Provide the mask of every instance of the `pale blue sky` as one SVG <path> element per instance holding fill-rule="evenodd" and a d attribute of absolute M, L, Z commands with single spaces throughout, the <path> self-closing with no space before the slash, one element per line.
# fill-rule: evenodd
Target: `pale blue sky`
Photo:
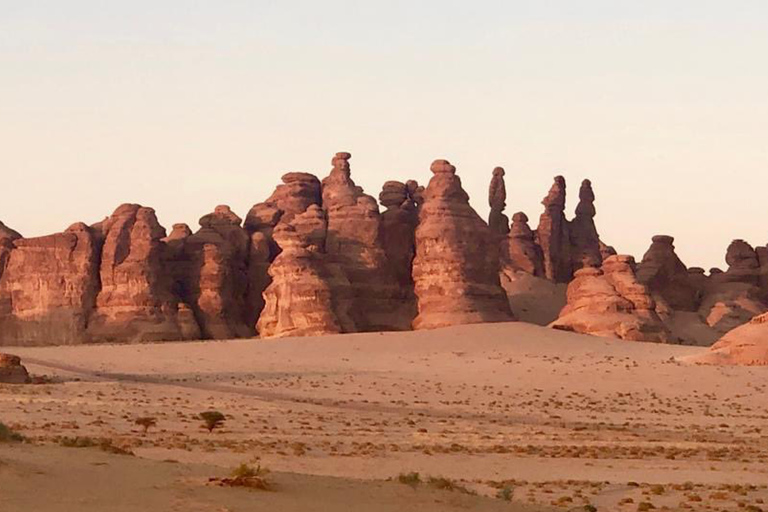
<path fill-rule="evenodd" d="M 374 196 L 387 179 L 428 181 L 430 161 L 444 157 L 455 163 L 477 210 L 486 215 L 486 189 L 494 165 L 506 167 L 509 213 L 523 209 L 536 225 L 541 201 L 556 173 L 568 179 L 571 216 L 581 178 L 592 178 L 597 197 L 598 227 L 604 240 L 640 258 L 654 233 L 672 234 L 687 265 L 722 266 L 724 250 L 732 238 L 744 238 L 756 245 L 768 242 L 765 201 L 768 179 L 768 2 L 762 1 L 283 1 L 0 1 L 0 219 L 29 237 L 57 231 L 76 221 L 96 222 L 124 201 L 154 206 L 164 226 L 181 221 L 196 227 L 198 218 L 218 204 L 229 204 L 243 217 L 251 205 L 267 197 L 285 171 L 302 170 L 326 176 L 334 151 L 352 151 L 353 178 Z"/>

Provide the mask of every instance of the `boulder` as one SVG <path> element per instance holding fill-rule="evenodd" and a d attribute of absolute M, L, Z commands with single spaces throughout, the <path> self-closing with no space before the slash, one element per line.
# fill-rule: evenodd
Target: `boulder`
<path fill-rule="evenodd" d="M 566 196 L 566 186 L 565 179 L 561 176 L 557 176 L 548 194 L 542 201 L 545 209 L 540 218 L 539 225 L 536 232 L 536 240 L 542 251 L 545 276 L 549 280 L 560 283 L 566 283 L 570 281 L 572 276 L 571 248 L 569 224 L 564 215 Z"/>
<path fill-rule="evenodd" d="M 0 353 L 0 384 L 25 384 L 31 381 L 28 371 L 21 363 L 21 359 L 17 356 L 3 353 Z"/>
<path fill-rule="evenodd" d="M 12 250 L 6 253 L 7 263 L 0 279 L 0 345 L 39 345 L 74 344 L 90 341 L 86 331 L 99 288 L 99 244 L 96 234 L 86 225 L 79 223 L 72 226 L 62 233 L 29 239 L 17 238 L 12 242 Z"/>
<path fill-rule="evenodd" d="M 413 324 L 414 329 L 424 329 L 472 323 L 509 321 L 513 319 L 507 298 L 499 280 L 499 258 L 498 241 L 487 225 L 469 205 L 469 197 L 463 189 L 454 167 L 446 160 L 436 160 L 431 167 L 433 176 L 424 194 L 419 213 L 419 224 L 416 231 L 416 254 L 413 265 L 413 276 L 418 304 L 418 314 Z"/>
<path fill-rule="evenodd" d="M 551 324 L 553 328 L 606 337 L 613 337 L 633 341 L 668 342 L 670 335 L 656 311 L 656 304 L 644 285 L 639 282 L 635 273 L 635 261 L 631 256 L 617 255 L 606 258 L 601 268 L 586 267 L 577 271 L 567 290 L 567 304 L 561 312 L 558 319 Z"/>

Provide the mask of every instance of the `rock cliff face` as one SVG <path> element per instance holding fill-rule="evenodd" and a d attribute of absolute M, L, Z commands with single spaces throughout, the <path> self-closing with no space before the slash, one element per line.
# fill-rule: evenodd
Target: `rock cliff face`
<path fill-rule="evenodd" d="M 258 321 L 257 328 L 262 337 L 309 336 L 342 332 L 342 327 L 334 310 L 334 300 L 326 269 L 326 257 L 323 248 L 327 232 L 327 223 L 325 214 L 318 204 L 313 204 L 304 213 L 292 216 L 289 221 L 279 223 L 272 233 L 281 251 L 269 268 L 271 282 L 264 292 L 266 306 Z"/>
<path fill-rule="evenodd" d="M 555 328 L 599 336 L 612 337 L 633 341 L 667 342 L 670 338 L 669 333 L 656 311 L 656 305 L 645 286 L 638 281 L 635 272 L 635 262 L 631 256 L 617 255 L 606 259 L 601 268 L 586 267 L 577 271 L 573 280 L 568 286 L 567 295 L 567 304 L 556 321 L 551 326 Z"/>
<path fill-rule="evenodd" d="M 417 329 L 423 329 L 470 323 L 508 321 L 513 319 L 506 296 L 499 283 L 499 263 L 498 240 L 469 204 L 468 197 L 454 168 L 447 160 L 436 160 L 431 167 L 433 176 L 425 192 L 419 215 L 419 223 L 416 233 L 416 254 L 413 265 L 413 273 L 419 313 L 412 326 Z"/>
<path fill-rule="evenodd" d="M 89 340 L 89 335 L 86 330 L 98 294 L 98 263 L 99 243 L 93 231 L 83 224 L 75 224 L 62 233 L 36 238 L 14 240 L 12 249 L 7 254 L 7 263 L 0 279 L 0 345 L 20 344 L 26 345 L 71 344 Z"/>
<path fill-rule="evenodd" d="M 0 383 L 5 384 L 25 384 L 30 382 L 30 377 L 26 368 L 21 363 L 21 359 L 17 356 L 8 354 L 0 353 Z"/>
<path fill-rule="evenodd" d="M 199 339 L 200 331 L 190 310 L 173 295 L 171 277 L 163 270 L 165 230 L 158 223 L 154 210 L 134 204 L 123 204 L 107 219 L 93 228 L 103 242 L 99 272 L 100 290 L 96 299 L 95 308 L 88 322 L 88 336 L 91 341 L 108 342 L 133 341 L 154 341 Z"/>
<path fill-rule="evenodd" d="M 216 206 L 214 213 L 203 216 L 199 221 L 200 229 L 194 234 L 186 238 L 184 244 L 185 258 L 190 262 L 188 271 L 184 278 L 185 300 L 191 306 L 204 338 L 213 339 L 223 339 L 254 336 L 255 328 L 246 321 L 248 317 L 246 303 L 248 284 L 248 261 L 250 256 L 251 238 L 241 226 L 241 219 L 225 205 Z"/>

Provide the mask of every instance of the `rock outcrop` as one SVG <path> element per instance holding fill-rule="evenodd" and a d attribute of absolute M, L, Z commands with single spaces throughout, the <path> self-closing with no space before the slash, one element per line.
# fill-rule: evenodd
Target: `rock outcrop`
<path fill-rule="evenodd" d="M 12 242 L 13 247 L 8 254 L 5 269 L 0 280 L 0 345 L 22 344 L 29 345 L 72 344 L 88 341 L 89 337 L 86 332 L 99 288 L 98 268 L 99 254 L 99 243 L 94 232 L 83 224 L 75 224 L 63 233 L 30 239 L 17 238 Z"/>
<path fill-rule="evenodd" d="M 386 210 L 381 214 L 380 237 L 390 267 L 400 289 L 406 317 L 411 320 L 416 316 L 416 300 L 412 275 L 413 260 L 415 256 L 415 232 L 418 222 L 418 199 L 423 192 L 423 187 L 419 187 L 416 181 L 410 181 L 405 184 L 395 181 L 388 181 L 384 185 L 379 197 L 380 202 Z"/>
<path fill-rule="evenodd" d="M 522 271 L 537 277 L 544 277 L 545 275 L 543 255 L 540 247 L 535 241 L 535 236 L 528 224 L 528 217 L 522 212 L 517 212 L 513 216 L 511 229 L 507 241 L 507 248 L 502 259 L 503 266 L 516 270 Z"/>
<path fill-rule="evenodd" d="M 509 219 L 504 213 L 506 206 L 506 200 L 507 196 L 504 178 L 505 174 L 504 168 L 496 167 L 493 171 L 493 176 L 489 188 L 489 201 L 490 211 L 488 224 L 491 232 L 501 237 L 505 237 L 509 232 Z"/>
<path fill-rule="evenodd" d="M 635 261 L 631 256 L 617 255 L 606 259 L 601 268 L 586 267 L 577 271 L 567 290 L 567 304 L 556 321 L 551 324 L 553 328 L 606 337 L 613 337 L 633 341 L 669 342 L 669 333 L 657 313 L 655 302 L 644 285 L 639 282 L 635 273 Z"/>
<path fill-rule="evenodd" d="M 594 205 L 595 197 L 590 180 L 586 179 L 582 182 L 579 194 L 580 201 L 575 211 L 575 216 L 570 225 L 570 230 L 572 268 L 574 271 L 586 267 L 600 267 L 603 259 L 603 252 L 611 249 L 601 243 L 594 221 L 596 210 Z"/>
<path fill-rule="evenodd" d="M 571 246 L 569 224 L 565 217 L 566 185 L 563 176 L 557 176 L 547 196 L 541 201 L 546 210 L 541 215 L 539 225 L 536 232 L 536 240 L 542 251 L 545 277 L 553 282 L 567 283 L 572 278 Z"/>
<path fill-rule="evenodd" d="M 200 331 L 190 309 L 172 293 L 172 279 L 162 266 L 165 260 L 163 239 L 166 234 L 158 222 L 154 210 L 135 204 L 123 204 L 111 216 L 93 228 L 103 243 L 101 252 L 99 274 L 100 290 L 96 299 L 95 308 L 88 322 L 88 336 L 91 341 L 108 342 L 141 341 L 166 341 L 200 339 Z"/>
<path fill-rule="evenodd" d="M 0 221 L 0 278 L 1 278 L 14 245 L 13 244 L 14 240 L 22 238 L 18 232 L 9 228 Z"/>
<path fill-rule="evenodd" d="M 471 323 L 508 321 L 513 319 L 506 296 L 499 283 L 499 261 L 498 240 L 469 204 L 469 199 L 453 166 L 446 160 L 436 160 L 431 167 L 433 176 L 425 192 L 419 215 L 419 224 L 416 231 L 416 254 L 413 265 L 413 276 L 418 304 L 418 315 L 413 323 L 414 329 L 424 329 Z"/>
<path fill-rule="evenodd" d="M 695 311 L 700 298 L 696 286 L 691 283 L 687 268 L 675 253 L 672 236 L 658 235 L 652 238 L 652 243 L 638 267 L 637 276 L 639 281 L 648 287 L 651 293 L 661 298 L 673 309 L 683 311 Z"/>
<path fill-rule="evenodd" d="M 0 384 L 25 384 L 30 382 L 30 377 L 26 368 L 21 364 L 21 360 L 18 356 L 2 353 L 0 353 Z"/>
<path fill-rule="evenodd" d="M 184 278 L 185 300 L 192 308 L 204 338 L 211 339 L 224 339 L 253 336 L 255 332 L 254 326 L 248 323 L 246 300 L 249 279 L 247 268 L 251 245 L 251 238 L 241 226 L 241 219 L 225 204 L 216 207 L 213 213 L 203 216 L 199 221 L 200 229 L 194 234 L 185 238 L 184 245 L 185 258 L 189 263 L 189 270 Z"/>
<path fill-rule="evenodd" d="M 747 323 L 728 332 L 713 345 L 703 354 L 685 358 L 686 361 L 701 364 L 728 365 L 753 366 L 768 366 L 768 312 L 753 318 Z"/>
<path fill-rule="evenodd" d="M 723 334 L 747 322 L 754 317 L 768 311 L 768 301 L 765 293 L 761 287 L 761 270 L 757 252 L 747 243 L 742 240 L 734 240 L 727 249 L 726 260 L 729 266 L 728 271 L 712 273 L 704 286 L 703 298 L 698 308 L 699 316 L 717 332 Z"/>
<path fill-rule="evenodd" d="M 352 180 L 349 162 L 351 155 L 343 152 L 336 154 L 332 160 L 333 170 L 322 182 L 322 204 L 327 216 L 327 236 L 325 241 L 326 265 L 330 274 L 336 312 L 345 332 L 408 330 L 411 325 L 411 308 L 407 305 L 408 291 L 399 287 L 388 261 L 381 239 L 381 218 L 376 200 L 362 191 Z M 343 320 L 348 316 L 353 321 L 348 324 Z"/>
<path fill-rule="evenodd" d="M 264 292 L 266 306 L 258 321 L 257 328 L 262 337 L 308 336 L 343 332 L 335 311 L 333 292 L 326 269 L 326 257 L 323 248 L 327 234 L 327 223 L 325 214 L 318 204 L 313 204 L 302 214 L 294 215 L 286 222 L 279 222 L 273 232 L 273 237 L 281 251 L 269 268 L 271 282 Z"/>

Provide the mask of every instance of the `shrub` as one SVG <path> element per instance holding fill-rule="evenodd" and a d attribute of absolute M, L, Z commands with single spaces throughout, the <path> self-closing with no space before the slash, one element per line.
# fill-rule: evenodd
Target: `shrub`
<path fill-rule="evenodd" d="M 498 491 L 496 497 L 504 501 L 511 501 L 513 497 L 514 490 L 510 487 L 508 486 L 503 488 Z"/>
<path fill-rule="evenodd" d="M 152 417 L 140 417 L 135 420 L 135 424 L 142 427 L 144 431 L 144 434 L 146 434 L 149 428 L 156 426 L 157 422 L 156 418 Z"/>
<path fill-rule="evenodd" d="M 4 424 L 0 422 L 0 443 L 7 442 L 20 442 L 24 440 L 23 436 L 15 432 L 8 427 Z"/>
<path fill-rule="evenodd" d="M 414 487 L 420 484 L 421 480 L 420 476 L 418 472 L 412 472 L 410 473 L 401 473 L 398 477 L 398 481 L 403 484 L 409 485 Z"/>
<path fill-rule="evenodd" d="M 215 429 L 223 425 L 226 418 L 223 414 L 217 411 L 205 411 L 198 416 L 202 419 L 204 423 L 204 427 L 211 433 Z"/>

